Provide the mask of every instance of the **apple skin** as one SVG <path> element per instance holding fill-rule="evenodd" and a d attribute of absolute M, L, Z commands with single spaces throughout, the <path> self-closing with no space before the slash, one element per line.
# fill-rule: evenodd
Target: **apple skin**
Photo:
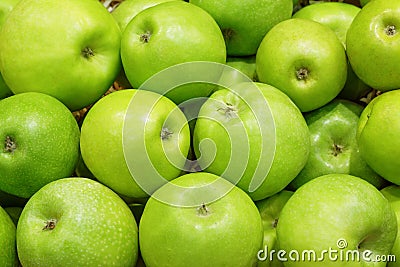
<path fill-rule="evenodd" d="M 13 8 L 2 28 L 0 42 L 0 70 L 6 83 L 14 94 L 31 91 L 45 93 L 55 97 L 72 110 L 78 110 L 91 104 L 100 98 L 109 88 L 118 74 L 121 66 L 120 53 L 120 43 L 121 35 L 119 27 L 111 15 L 99 1 L 63 0 L 56 1 L 48 0 L 24 0 Z"/>
<path fill-rule="evenodd" d="M 347 60 L 344 48 L 333 31 L 329 27 L 308 19 L 293 18 L 275 25 L 265 36 L 258 49 L 256 57 L 256 67 L 259 81 L 274 86 L 287 94 L 300 109 L 303 112 L 314 110 L 326 104 L 335 98 L 342 89 L 346 81 L 347 75 Z"/>
<path fill-rule="evenodd" d="M 311 151 L 307 163 L 296 178 L 290 183 L 290 187 L 293 191 L 312 179 L 326 174 L 337 173 L 350 174 L 364 179 L 378 188 L 381 188 L 388 183 L 371 169 L 363 159 L 360 154 L 357 142 L 356 135 L 359 117 L 363 110 L 362 106 L 350 101 L 344 100 L 336 99 L 328 104 L 304 115 L 308 125 L 311 137 Z"/>
<path fill-rule="evenodd" d="M 28 198 L 39 189 L 49 182 L 72 175 L 79 158 L 79 143 L 80 133 L 78 125 L 74 117 L 67 107 L 55 98 L 45 94 L 32 92 L 12 96 L 0 101 L 0 139 L 2 143 L 2 148 L 0 152 L 0 190 L 24 198 Z"/>
<path fill-rule="evenodd" d="M 0 27 L 3 25 L 9 13 L 20 0 L 2 0 L 0 3 Z"/>
<path fill-rule="evenodd" d="M 397 19 L 400 15 L 400 2 L 396 0 L 375 0 L 364 6 L 355 18 L 348 30 L 346 39 L 347 53 L 350 63 L 356 75 L 366 84 L 375 89 L 382 91 L 386 91 L 400 88 L 400 78 L 398 74 L 400 71 L 400 66 L 397 59 L 400 57 L 400 35 L 398 31 L 400 27 L 400 21 Z"/>
<path fill-rule="evenodd" d="M 278 248 L 286 251 L 297 250 L 300 254 L 305 250 L 314 250 L 317 257 L 321 256 L 322 251 L 331 249 L 343 252 L 344 258 L 347 250 L 358 250 L 362 252 L 369 249 L 372 253 L 371 258 L 375 255 L 389 255 L 397 233 L 397 225 L 396 216 L 387 199 L 371 184 L 360 178 L 345 174 L 329 174 L 314 179 L 300 187 L 290 198 L 282 209 L 277 227 Z M 330 260 L 329 255 L 325 254 L 324 260 L 312 261 L 307 261 L 307 267 L 321 266 L 325 267 L 349 265 L 350 266 L 369 266 L 382 267 L 386 266 L 386 262 L 373 262 L 367 263 L 360 254 L 360 261 L 345 262 L 338 260 Z M 288 261 L 284 263 L 284 267 L 304 266 L 304 261 L 291 261 L 287 254 Z"/>
<path fill-rule="evenodd" d="M 173 185 L 180 187 L 185 191 L 178 193 L 167 186 L 162 187 L 154 193 L 159 196 L 167 195 L 178 202 L 190 202 L 194 199 L 201 204 L 197 206 L 185 206 L 173 205 L 168 202 L 161 201 L 160 198 L 151 197 L 146 204 L 139 226 L 139 238 L 141 254 L 147 267 L 167 266 L 180 267 L 208 267 L 231 266 L 242 267 L 256 266 L 256 255 L 262 243 L 263 229 L 260 215 L 254 203 L 246 193 L 224 179 L 209 173 L 198 172 L 181 176 L 171 181 Z M 206 193 L 211 194 L 217 192 L 222 193 L 218 199 L 209 203 Z M 206 185 L 210 186 L 205 190 L 196 191 Z"/>
<path fill-rule="evenodd" d="M 346 45 L 346 37 L 347 31 L 356 15 L 358 14 L 361 9 L 355 5 L 339 2 L 321 2 L 321 3 L 309 5 L 304 7 L 294 14 L 292 18 L 300 18 L 309 19 L 325 25 L 332 29 L 345 47 Z M 368 86 L 357 77 L 351 67 L 350 63 L 348 61 L 347 71 L 347 80 L 343 88 L 338 97 L 350 100 L 358 100 L 370 90 L 370 87 Z"/>
<path fill-rule="evenodd" d="M 396 184 L 400 184 L 400 161 L 399 163 L 400 154 L 399 150 L 400 146 L 400 141 L 398 137 L 400 133 L 400 119 L 399 112 L 400 90 L 394 90 L 382 94 L 373 99 L 365 108 L 362 113 L 358 124 L 357 135 L 357 140 L 362 157 L 372 169 L 384 178 L 389 181 Z"/>
<path fill-rule="evenodd" d="M 170 180 L 179 176 L 184 166 L 190 143 L 190 134 L 185 116 L 172 101 L 167 98 L 150 91 L 130 89 L 113 92 L 100 100 L 88 111 L 81 128 L 81 138 L 80 147 L 83 160 L 90 171 L 98 180 L 111 188 L 119 194 L 129 197 L 138 198 L 148 197 L 149 192 L 143 189 L 138 179 L 146 178 L 151 181 L 153 177 L 142 165 L 143 169 L 134 171 L 132 165 L 128 162 L 133 160 L 139 163 L 149 160 L 153 163 L 155 168 L 165 180 Z M 170 138 L 162 139 L 161 135 L 164 128 L 163 124 L 170 115 L 171 121 L 167 127 L 171 133 Z M 139 148 L 145 145 L 146 150 L 143 155 Z M 137 109 L 132 111 L 133 104 Z M 129 152 L 132 157 L 128 159 Z M 171 162 L 174 158 L 179 159 Z"/>
<path fill-rule="evenodd" d="M 134 266 L 138 256 L 138 228 L 134 217 L 129 208 L 121 198 L 110 189 L 98 182 L 85 178 L 65 178 L 50 183 L 43 187 L 31 197 L 22 212 L 18 223 L 16 237 L 19 258 L 23 266 Z"/>
<path fill-rule="evenodd" d="M 121 30 L 121 32 L 123 32 L 130 21 L 140 12 L 148 8 L 164 2 L 175 1 L 173 0 L 125 0 L 120 3 L 111 13 L 118 24 Z"/>
<path fill-rule="evenodd" d="M 201 108 L 197 120 L 194 132 L 193 141 L 195 151 L 200 167 L 206 171 L 222 176 L 235 184 L 250 195 L 253 200 L 260 200 L 281 191 L 295 178 L 307 162 L 310 148 L 310 137 L 307 125 L 303 116 L 298 108 L 286 95 L 276 88 L 265 84 L 248 82 L 239 84 L 229 90 L 224 88 L 213 93 Z M 251 189 L 252 182 L 256 179 L 261 179 L 261 184 L 255 189 Z M 255 114 L 268 114 L 271 112 L 273 116 L 262 118 Z M 215 147 L 202 142 L 209 140 L 213 142 Z M 267 170 L 260 170 L 267 165 L 271 165 Z M 263 167 L 258 166 L 262 162 Z M 243 129 L 247 132 L 242 134 Z"/>
<path fill-rule="evenodd" d="M 0 30 L 4 23 L 9 13 L 13 8 L 20 0 L 4 0 L 0 2 Z M 0 74 L 0 99 L 7 97 L 12 95 L 12 91 L 9 88 L 5 83 L 1 73 Z"/>
<path fill-rule="evenodd" d="M 309 19 L 318 22 L 327 26 L 333 30 L 341 42 L 345 47 L 346 39 L 346 35 L 347 31 L 351 24 L 354 18 L 358 13 L 361 9 L 357 6 L 345 3 L 339 2 L 322 2 L 317 4 L 312 4 L 304 7 L 298 11 L 293 15 L 293 18 L 298 18 Z"/>
<path fill-rule="evenodd" d="M 226 48 L 222 34 L 215 20 L 204 10 L 192 4 L 182 1 L 169 1 L 146 9 L 139 13 L 130 21 L 122 35 L 121 48 L 121 56 L 124 70 L 129 81 L 133 87 L 157 92 L 166 96 L 178 104 L 190 99 L 198 97 L 208 97 L 214 86 L 202 83 L 179 86 L 168 92 L 169 88 L 162 88 L 165 83 L 161 80 L 155 88 L 146 86 L 142 84 L 154 75 L 165 69 L 178 64 L 196 61 L 205 61 L 225 64 L 226 60 Z M 216 81 L 221 73 L 209 73 Z M 176 73 L 178 79 L 182 73 Z M 165 91 L 160 92 L 160 88 Z"/>
<path fill-rule="evenodd" d="M 400 187 L 396 185 L 391 185 L 382 189 L 381 192 L 386 199 L 388 199 L 388 200 L 396 214 L 397 221 L 399 226 L 395 242 L 390 254 L 395 256 L 397 260 L 399 258 L 400 258 L 400 209 Z M 388 262 L 388 263 L 387 267 L 396 267 L 398 263 L 394 262 Z"/>
<path fill-rule="evenodd" d="M 276 245 L 276 227 L 279 222 L 279 218 L 281 210 L 289 199 L 293 194 L 293 191 L 283 190 L 276 194 L 263 200 L 257 201 L 255 203 L 260 213 L 263 224 L 264 230 L 264 234 L 263 245 L 261 249 L 263 252 L 259 256 L 263 257 L 268 256 L 265 260 L 259 260 L 257 266 L 258 267 L 283 267 L 283 263 L 277 260 L 277 258 L 269 259 L 269 254 L 265 255 L 266 249 L 264 248 L 268 248 L 268 253 L 275 248 L 276 252 L 278 249 Z"/>
<path fill-rule="evenodd" d="M 0 245 L 1 249 L 0 258 L 0 266 L 9 267 L 18 267 L 18 260 L 16 246 L 16 227 L 14 223 L 6 211 L 0 206 Z"/>
<path fill-rule="evenodd" d="M 230 56 L 248 56 L 255 55 L 258 47 L 265 34 L 276 24 L 291 17 L 293 9 L 293 4 L 292 0 L 283 0 L 279 1 L 271 0 L 250 0 L 244 1 L 240 0 L 216 1 L 190 0 L 189 2 L 202 8 L 211 14 L 218 24 L 223 33 L 227 48 L 227 54 Z"/>

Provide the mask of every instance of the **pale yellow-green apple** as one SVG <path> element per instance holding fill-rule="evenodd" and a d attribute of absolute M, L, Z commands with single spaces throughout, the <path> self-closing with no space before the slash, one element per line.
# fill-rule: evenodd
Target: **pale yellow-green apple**
<path fill-rule="evenodd" d="M 228 89 L 222 89 L 214 92 L 201 108 L 195 125 L 193 140 L 194 148 L 200 167 L 206 171 L 222 176 L 238 186 L 250 195 L 253 200 L 260 200 L 272 195 L 284 189 L 297 175 L 307 162 L 310 149 L 310 137 L 308 127 L 302 114 L 296 105 L 292 102 L 288 96 L 272 86 L 260 83 L 244 82 L 235 85 Z"/>
<path fill-rule="evenodd" d="M 393 90 L 382 94 L 372 100 L 365 108 L 362 113 L 358 124 L 357 135 L 357 140 L 360 151 L 362 157 L 372 169 L 384 178 L 389 181 L 396 184 L 400 184 L 400 164 L 399 160 L 400 156 L 400 141 L 398 137 L 400 134 L 400 108 L 398 104 L 400 100 L 400 90 Z"/>
<path fill-rule="evenodd" d="M 150 91 L 130 89 L 113 92 L 99 100 L 89 111 L 82 124 L 80 146 L 83 160 L 90 171 L 98 180 L 108 186 L 121 195 L 137 198 L 147 197 L 157 188 L 167 181 L 178 177 L 184 168 L 190 144 L 190 136 L 186 118 L 180 109 L 168 98 Z"/>
<path fill-rule="evenodd" d="M 285 267 L 328 267 L 341 266 L 364 267 L 370 266 L 377 267 L 385 267 L 387 262 L 377 261 L 381 255 L 390 255 L 396 236 L 398 227 L 395 213 L 388 201 L 377 188 L 360 178 L 346 174 L 328 174 L 314 179 L 305 184 L 297 190 L 293 194 L 282 209 L 277 227 L 277 234 L 278 248 L 286 253 L 280 255 L 280 259 L 287 260 L 284 264 Z M 294 250 L 298 253 L 290 253 Z"/>
<path fill-rule="evenodd" d="M 154 75 L 168 68 L 178 64 L 196 61 L 203 61 L 221 63 L 226 63 L 226 47 L 221 31 L 213 18 L 205 11 L 195 5 L 182 1 L 169 1 L 146 9 L 135 16 L 126 27 L 122 37 L 121 48 L 121 56 L 124 70 L 129 81 L 133 87 L 153 91 L 165 95 L 177 104 L 196 97 L 206 97 L 213 91 L 213 86 L 202 83 L 193 83 L 172 88 L 163 88 L 167 82 L 161 81 L 152 86 L 145 82 Z M 221 75 L 217 72 L 208 74 L 215 80 Z M 179 79 L 182 74 L 176 73 L 177 77 L 165 79 Z"/>
<path fill-rule="evenodd" d="M 354 19 L 348 31 L 346 40 L 347 54 L 351 65 L 356 75 L 364 82 L 371 87 L 382 91 L 386 91 L 400 88 L 400 77 L 398 74 L 400 71 L 400 64 L 397 63 L 400 56 L 400 19 L 400 1 L 394 0 L 374 0 L 364 6 Z"/>
<path fill-rule="evenodd" d="M 356 137 L 357 128 L 360 114 L 363 110 L 363 106 L 347 100 L 336 99 L 328 104 L 318 109 L 305 114 L 305 118 L 308 125 L 311 137 L 311 151 L 307 163 L 290 185 L 291 189 L 295 190 L 307 182 L 315 178 L 325 174 L 338 173 L 349 174 L 363 178 L 378 188 L 381 188 L 388 183 L 371 169 L 363 159 L 360 153 Z"/>
<path fill-rule="evenodd" d="M 293 9 L 293 4 L 292 0 L 282 0 L 278 1 L 272 0 L 249 0 L 245 1 L 239 0 L 212 1 L 196 0 L 190 0 L 189 2 L 202 8 L 211 14 L 218 24 L 223 33 L 227 48 L 228 55 L 233 56 L 248 56 L 256 54 L 257 49 L 265 34 L 276 24 L 291 17 Z"/>
<path fill-rule="evenodd" d="M 114 192 L 109 188 L 98 182 L 85 178 L 70 177 L 54 181 L 44 186 L 31 197 L 25 206 L 18 221 L 16 237 L 18 255 L 22 266 L 57 266 L 61 267 L 68 266 L 134 266 L 138 257 L 138 228 L 134 217 L 126 203 Z"/>
<path fill-rule="evenodd" d="M 109 89 L 119 72 L 121 64 L 120 55 L 120 43 L 121 35 L 119 27 L 111 15 L 99 1 L 63 0 L 22 0 L 9 14 L 7 19 L 3 25 L 0 38 L 0 70 L 6 83 L 14 94 L 31 91 L 45 93 L 57 98 L 72 110 L 78 110 L 95 102 Z"/>
<path fill-rule="evenodd" d="M 79 143 L 80 133 L 78 125 L 70 110 L 58 100 L 46 94 L 33 92 L 29 92 L 11 96 L 0 101 L 0 138 L 1 142 L 0 161 L 0 190 L 19 197 L 28 198 L 43 186 L 51 181 L 72 175 L 79 158 Z"/>
<path fill-rule="evenodd" d="M 141 253 L 146 267 L 222 267 L 227 266 L 244 267 L 255 266 L 257 259 L 257 253 L 262 244 L 263 236 L 263 228 L 260 215 L 256 206 L 249 196 L 239 188 L 224 179 L 212 174 L 203 172 L 197 172 L 181 176 L 173 180 L 159 189 L 155 193 L 148 201 L 144 209 L 139 226 L 139 240 Z M 210 196 L 216 196 L 213 201 Z"/>
<path fill-rule="evenodd" d="M 265 36 L 258 49 L 256 57 L 256 68 L 258 76 L 260 82 L 266 83 L 276 87 L 286 93 L 299 108 L 303 112 L 314 110 L 326 104 L 335 98 L 342 89 L 346 81 L 347 75 L 347 63 L 345 49 L 335 34 L 329 27 L 314 21 L 306 19 L 293 18 L 275 25 Z"/>

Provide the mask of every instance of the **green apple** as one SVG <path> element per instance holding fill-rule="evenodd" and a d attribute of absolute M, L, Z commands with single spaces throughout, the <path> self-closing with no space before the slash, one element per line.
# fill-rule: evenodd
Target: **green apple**
<path fill-rule="evenodd" d="M 347 33 L 347 38 L 346 42 L 348 58 L 355 73 L 362 81 L 373 88 L 381 91 L 385 91 L 400 88 L 400 77 L 398 74 L 400 71 L 400 66 L 397 59 L 400 57 L 400 35 L 399 31 L 400 25 L 400 20 L 396 19 L 400 16 L 400 1 L 394 0 L 374 0 L 363 7 L 353 21 Z"/>
<path fill-rule="evenodd" d="M 400 115 L 399 117 L 400 108 L 398 104 L 400 100 L 400 90 L 394 90 L 382 94 L 372 100 L 363 111 L 358 124 L 357 135 L 357 139 L 361 155 L 370 167 L 385 179 L 396 184 L 400 184 L 400 163 L 398 159 L 400 158 L 400 141 L 398 137 L 400 134 Z"/>
<path fill-rule="evenodd" d="M 83 160 L 87 167 L 99 181 L 105 184 L 121 195 L 137 198 L 146 197 L 167 180 L 178 177 L 184 167 L 190 144 L 190 136 L 186 118 L 182 112 L 172 101 L 165 97 L 150 91 L 130 89 L 113 92 L 99 100 L 89 111 L 82 124 L 80 146 Z"/>
<path fill-rule="evenodd" d="M 281 254 L 281 259 L 288 259 L 284 263 L 284 267 L 301 266 L 313 267 L 348 266 L 364 266 L 385 267 L 387 262 L 377 262 L 378 257 L 389 255 L 397 234 L 397 225 L 396 216 L 387 199 L 371 184 L 360 178 L 345 174 L 330 174 L 316 178 L 300 187 L 291 197 L 282 209 L 277 227 L 277 237 L 279 250 L 286 252 Z"/>
<path fill-rule="evenodd" d="M 293 194 L 293 191 L 283 190 L 276 194 L 263 200 L 257 201 L 255 203 L 260 213 L 263 224 L 264 230 L 264 234 L 263 245 L 257 254 L 258 260 L 257 267 L 283 267 L 283 263 L 279 261 L 276 257 L 270 258 L 269 255 L 272 250 L 277 250 L 276 241 L 276 228 L 279 221 L 280 212 L 286 203 Z"/>
<path fill-rule="evenodd" d="M 391 258 L 391 260 L 388 260 L 388 267 L 397 267 L 398 263 L 394 260 L 400 258 L 400 187 L 396 185 L 391 185 L 382 189 L 381 192 L 384 196 L 389 202 L 394 210 L 395 211 L 398 224 L 398 230 L 395 242 L 391 252 L 392 257 L 394 256 L 395 258 Z"/>
<path fill-rule="evenodd" d="M 253 200 L 259 200 L 275 194 L 285 188 L 297 175 L 306 164 L 310 148 L 310 135 L 304 118 L 297 106 L 283 93 L 279 90 L 266 84 L 249 82 L 237 84 L 228 89 L 221 89 L 212 94 L 200 109 L 193 136 L 194 148 L 201 168 L 208 172 L 224 177 L 251 195 Z"/>
<path fill-rule="evenodd" d="M 22 0 L 10 13 L 2 28 L 0 39 L 0 70 L 6 83 L 15 94 L 30 91 L 46 93 L 55 97 L 72 110 L 78 110 L 95 102 L 109 89 L 120 70 L 120 43 L 121 35 L 119 27 L 111 15 L 99 1 L 63 0 Z"/>
<path fill-rule="evenodd" d="M 293 4 L 292 0 L 283 0 L 279 1 L 273 0 L 250 0 L 244 1 L 240 0 L 216 1 L 190 0 L 189 2 L 202 8 L 211 14 L 220 27 L 223 33 L 227 48 L 227 54 L 231 56 L 246 56 L 255 55 L 258 47 L 265 34 L 276 24 L 291 17 L 293 9 Z"/>
<path fill-rule="evenodd" d="M 139 226 L 139 238 L 141 253 L 146 266 L 151 267 L 161 266 L 166 267 L 170 266 L 177 267 L 208 267 L 230 266 L 241 267 L 255 266 L 257 260 L 256 255 L 262 244 L 263 229 L 260 215 L 254 203 L 246 193 L 224 179 L 209 173 L 198 172 L 184 175 L 175 179 L 158 190 L 148 201 L 143 212 Z M 209 195 L 218 195 L 216 200 L 209 202 Z M 177 186 L 181 190 L 174 190 Z M 165 203 L 165 196 L 169 201 Z"/>
<path fill-rule="evenodd" d="M 164 2 L 172 1 L 174 0 L 124 0 L 113 10 L 111 14 L 112 14 L 114 18 L 117 22 L 121 30 L 121 32 L 123 32 L 130 21 L 140 12 L 148 8 Z"/>
<path fill-rule="evenodd" d="M 361 9 L 354 5 L 341 2 L 321 2 L 321 3 L 309 5 L 303 8 L 294 14 L 292 18 L 301 18 L 313 20 L 329 27 L 335 32 L 337 36 L 344 46 L 346 46 L 346 37 L 347 31 L 355 17 Z M 339 95 L 339 97 L 351 100 L 359 100 L 370 88 L 356 76 L 348 61 L 346 84 Z"/>
<path fill-rule="evenodd" d="M 0 190 L 24 198 L 28 198 L 39 189 L 50 181 L 72 175 L 79 157 L 79 143 L 80 133 L 78 125 L 74 117 L 67 107 L 55 98 L 45 94 L 33 92 L 28 92 L 9 97 L 0 101 L 0 139 L 2 143 L 0 154 Z"/>
<path fill-rule="evenodd" d="M 4 0 L 0 2 L 0 30 L 4 23 L 9 13 L 13 8 L 20 0 Z M 4 81 L 4 80 L 2 76 L 0 72 L 0 99 L 10 96 L 12 93 L 11 91 Z"/>
<path fill-rule="evenodd" d="M 163 70 L 175 65 L 195 61 L 206 61 L 220 63 L 226 63 L 226 48 L 222 34 L 216 22 L 206 11 L 192 4 L 182 1 L 169 1 L 146 9 L 135 16 L 130 22 L 123 33 L 121 45 L 121 56 L 124 69 L 128 79 L 134 88 L 145 89 L 158 92 L 165 87 L 164 80 L 152 87 L 144 83 L 149 78 Z M 178 104 L 195 97 L 207 97 L 211 92 L 214 86 L 201 83 L 183 85 L 168 91 L 164 94 Z M 221 74 L 210 72 L 210 77 L 215 76 L 215 81 Z M 169 79 L 179 79 L 182 74 L 176 73 L 177 77 Z"/>
<path fill-rule="evenodd" d="M 16 246 L 16 227 L 7 212 L 0 206 L 0 247 L 2 248 L 0 254 L 0 265 L 6 267 L 18 267 L 18 260 Z"/>
<path fill-rule="evenodd" d="M 268 32 L 261 43 L 256 56 L 256 67 L 259 81 L 269 84 L 276 87 L 286 93 L 299 108 L 303 112 L 314 110 L 326 104 L 336 97 L 342 89 L 346 81 L 347 73 L 347 64 L 345 51 L 343 46 L 338 39 L 335 33 L 328 27 L 314 21 L 298 18 L 294 18 L 282 22 L 278 24 Z"/>
<path fill-rule="evenodd" d="M 360 115 L 363 110 L 362 106 L 350 101 L 336 99 L 328 104 L 304 115 L 308 125 L 311 137 L 311 150 L 309 158 L 305 166 L 296 178 L 292 181 L 290 185 L 292 189 L 296 189 L 307 182 L 322 175 L 334 173 L 342 173 L 357 176 L 366 180 L 378 188 L 382 188 L 385 184 L 385 180 L 372 170 L 362 158 L 360 154 L 356 138 L 357 127 Z"/>
<path fill-rule="evenodd" d="M 347 31 L 351 24 L 354 18 L 358 13 L 361 9 L 360 8 L 350 4 L 339 2 L 322 2 L 320 3 L 314 4 L 306 6 L 301 9 L 293 15 L 293 18 L 298 18 L 309 19 L 318 22 L 327 26 L 333 30 L 344 46 L 346 42 L 346 35 Z"/>
<path fill-rule="evenodd" d="M 43 187 L 31 197 L 22 212 L 18 223 L 16 237 L 18 255 L 22 265 L 27 267 L 34 266 L 134 266 L 138 256 L 138 228 L 132 213 L 123 200 L 109 188 L 95 181 L 85 178 L 65 178 L 49 183 Z"/>

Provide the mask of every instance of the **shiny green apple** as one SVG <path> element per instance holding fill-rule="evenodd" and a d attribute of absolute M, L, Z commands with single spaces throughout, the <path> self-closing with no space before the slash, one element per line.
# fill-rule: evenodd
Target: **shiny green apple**
<path fill-rule="evenodd" d="M 292 18 L 278 24 L 269 31 L 265 36 L 258 49 L 256 57 L 256 67 L 259 80 L 261 82 L 269 84 L 281 90 L 289 96 L 302 112 L 310 111 L 318 108 L 326 104 L 335 98 L 342 89 L 346 81 L 347 75 L 347 61 L 344 48 L 335 34 L 329 27 L 308 19 Z"/>

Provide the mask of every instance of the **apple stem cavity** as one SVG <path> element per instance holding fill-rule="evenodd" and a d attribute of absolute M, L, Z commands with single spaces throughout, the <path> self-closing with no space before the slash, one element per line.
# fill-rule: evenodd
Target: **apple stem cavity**
<path fill-rule="evenodd" d="M 394 36 L 397 32 L 397 30 L 395 26 L 393 25 L 388 25 L 385 29 L 385 33 L 389 36 Z"/>
<path fill-rule="evenodd" d="M 274 228 L 276 228 L 279 220 L 278 219 L 277 217 L 276 219 L 274 219 L 272 226 Z"/>
<path fill-rule="evenodd" d="M 140 41 L 143 43 L 148 43 L 150 40 L 151 34 L 148 30 L 147 32 L 140 35 Z"/>
<path fill-rule="evenodd" d="M 229 28 L 225 28 L 227 29 L 222 29 L 223 36 L 225 40 L 226 41 L 227 41 L 231 40 L 234 34 L 235 33 L 233 29 Z"/>
<path fill-rule="evenodd" d="M 304 67 L 299 68 L 301 69 L 296 70 L 296 78 L 299 80 L 306 80 L 308 78 L 309 74 L 309 70 L 306 68 Z"/>
<path fill-rule="evenodd" d="M 166 128 L 162 128 L 161 133 L 161 138 L 162 140 L 166 140 L 170 138 L 172 136 L 173 132 L 169 130 L 169 129 L 165 127 Z"/>
<path fill-rule="evenodd" d="M 337 156 L 343 152 L 344 146 L 337 144 L 333 144 L 332 149 L 332 155 L 336 157 Z"/>
<path fill-rule="evenodd" d="M 56 227 L 57 221 L 56 219 L 50 219 L 46 221 L 45 224 L 45 225 L 42 230 L 52 230 Z"/>
<path fill-rule="evenodd" d="M 203 203 L 200 207 L 197 208 L 198 215 L 201 216 L 205 216 L 209 215 L 210 211 L 207 205 Z"/>
<path fill-rule="evenodd" d="M 225 103 L 226 107 L 224 108 L 219 108 L 218 111 L 222 112 L 227 118 L 231 118 L 236 117 L 237 109 L 235 106 L 229 103 Z"/>
<path fill-rule="evenodd" d="M 10 136 L 6 136 L 6 138 L 4 144 L 4 152 L 9 153 L 11 153 L 15 151 L 17 147 L 16 144 L 15 140 L 11 137 Z"/>
<path fill-rule="evenodd" d="M 84 58 L 89 59 L 95 55 L 93 50 L 89 47 L 85 47 L 82 51 L 81 53 Z"/>

